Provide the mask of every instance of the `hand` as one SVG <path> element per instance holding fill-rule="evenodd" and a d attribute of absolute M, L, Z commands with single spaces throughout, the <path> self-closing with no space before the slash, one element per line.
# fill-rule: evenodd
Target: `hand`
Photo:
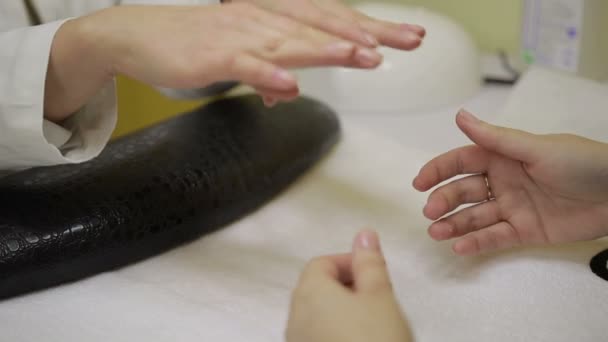
<path fill-rule="evenodd" d="M 398 24 L 372 18 L 349 7 L 339 0 L 230 0 L 225 2 L 235 3 L 240 2 L 251 3 L 279 14 L 284 15 L 321 30 L 368 47 L 375 47 L 380 44 L 403 50 L 412 50 L 419 46 L 426 33 L 424 27 L 404 23 Z"/>
<path fill-rule="evenodd" d="M 229 0 L 224 3 L 251 3 L 275 13 L 283 15 L 320 30 L 370 48 L 375 48 L 380 44 L 404 50 L 412 50 L 419 47 L 426 33 L 425 29 L 421 26 L 408 24 L 399 24 L 375 19 L 352 9 L 339 0 Z M 271 96 L 264 96 L 264 102 L 269 106 L 276 104 L 277 99 Z"/>
<path fill-rule="evenodd" d="M 173 88 L 201 88 L 218 81 L 234 80 L 253 86 L 264 96 L 276 99 L 292 99 L 299 94 L 296 78 L 285 69 L 289 68 L 333 65 L 375 69 L 383 58 L 373 49 L 365 48 L 302 23 L 249 4 L 230 4 L 212 6 L 119 6 L 100 11 L 88 16 L 68 21 L 58 31 L 53 42 L 45 92 L 45 113 L 48 118 L 59 121 L 82 106 L 113 75 L 122 74 L 152 85 Z"/>
<path fill-rule="evenodd" d="M 409 329 L 393 293 L 387 269 L 380 247 L 377 235 L 372 232 L 362 232 L 356 237 L 352 254 L 322 257 L 315 259 L 308 264 L 293 295 L 290 315 L 286 335 L 287 342 L 356 342 L 360 341 L 405 342 L 411 340 Z"/>
<path fill-rule="evenodd" d="M 438 241 L 460 237 L 453 245 L 453 250 L 460 255 L 470 255 L 523 245 L 535 245 L 554 244 L 593 239 L 608 235 L 608 145 L 576 136 L 563 134 L 549 135 L 536 135 L 516 130 L 494 126 L 479 120 L 469 113 L 463 111 L 458 114 L 456 121 L 458 126 L 476 145 L 462 147 L 437 157 L 423 167 L 413 183 L 417 190 L 426 191 L 442 182 L 458 175 L 473 174 L 438 187 L 430 195 L 423 211 L 426 217 L 436 221 L 429 228 L 429 235 Z M 466 203 L 478 203 L 473 206 L 456 212 L 444 218 L 438 219 Z M 488 191 L 483 174 L 487 175 L 493 199 L 488 200 Z"/>

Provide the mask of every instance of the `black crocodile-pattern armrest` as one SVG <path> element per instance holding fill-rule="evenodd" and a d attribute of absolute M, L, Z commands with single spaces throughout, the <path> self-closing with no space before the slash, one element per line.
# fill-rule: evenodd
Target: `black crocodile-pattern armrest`
<path fill-rule="evenodd" d="M 333 112 L 323 105 L 305 98 L 267 110 L 256 96 L 245 96 L 217 102 L 112 142 L 98 158 L 84 164 L 37 168 L 0 178 L 0 299 L 76 280 L 141 260 L 218 229 L 242 217 L 271 199 L 315 163 L 339 138 L 339 124 Z"/>

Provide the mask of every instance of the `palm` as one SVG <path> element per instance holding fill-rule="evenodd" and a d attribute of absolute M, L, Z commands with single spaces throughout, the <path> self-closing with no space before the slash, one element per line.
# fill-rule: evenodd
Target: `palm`
<path fill-rule="evenodd" d="M 608 233 L 608 176 L 608 145 L 571 135 L 535 135 L 524 132 L 490 125 L 475 118 L 470 113 L 462 112 L 457 117 L 458 127 L 477 144 L 459 148 L 436 157 L 424 166 L 414 181 L 414 187 L 423 192 L 458 175 L 469 175 L 440 186 L 432 192 L 424 209 L 425 217 L 436 221 L 429 227 L 429 234 L 436 240 L 459 238 L 452 247 L 457 254 L 470 255 L 522 245 L 553 244 L 598 238 Z M 489 199 L 486 178 L 493 198 Z M 457 209 L 465 204 L 475 204 L 463 209 Z"/>
<path fill-rule="evenodd" d="M 590 194 L 577 192 L 576 186 L 566 180 L 553 165 L 539 165 L 532 167 L 520 162 L 494 153 L 490 158 L 488 172 L 489 180 L 495 196 L 500 217 L 512 228 L 516 244 L 552 244 L 597 238 L 602 235 L 601 216 L 598 214 L 603 204 L 585 200 Z"/>

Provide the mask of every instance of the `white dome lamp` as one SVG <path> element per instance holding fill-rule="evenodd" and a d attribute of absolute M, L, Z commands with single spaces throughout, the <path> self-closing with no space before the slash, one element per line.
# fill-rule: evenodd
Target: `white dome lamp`
<path fill-rule="evenodd" d="M 392 21 L 413 23 L 425 26 L 427 35 L 421 47 L 415 51 L 407 52 L 383 47 L 378 50 L 384 55 L 384 63 L 376 70 L 359 70 L 343 68 L 319 69 L 307 69 L 299 72 L 302 93 L 319 99 L 332 106 L 342 114 L 355 113 L 412 113 L 444 107 L 450 105 L 458 105 L 479 91 L 481 84 L 480 61 L 478 51 L 471 38 L 463 28 L 448 18 L 424 9 L 384 3 L 363 3 L 356 6 L 362 12 L 374 17 Z"/>

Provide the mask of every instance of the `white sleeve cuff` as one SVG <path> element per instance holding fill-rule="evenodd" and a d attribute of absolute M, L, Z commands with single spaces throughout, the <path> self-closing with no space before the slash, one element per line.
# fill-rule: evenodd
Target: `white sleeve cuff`
<path fill-rule="evenodd" d="M 115 126 L 117 114 L 115 88 L 114 81 L 107 85 L 86 105 L 65 122 L 63 127 L 47 122 L 43 118 L 44 95 L 46 75 L 52 42 L 56 32 L 65 21 L 58 21 L 47 24 L 0 33 L 0 45 L 3 46 L 0 57 L 0 170 L 14 171 L 31 167 L 86 161 L 98 155 L 108 141 Z"/>
<path fill-rule="evenodd" d="M 60 151 L 63 157 L 62 162 L 69 163 L 80 163 L 91 159 L 99 155 L 107 144 L 115 128 L 117 120 L 117 107 L 115 81 L 110 82 L 93 97 L 83 108 L 73 115 L 61 126 L 45 120 L 43 129 L 46 140 Z"/>

